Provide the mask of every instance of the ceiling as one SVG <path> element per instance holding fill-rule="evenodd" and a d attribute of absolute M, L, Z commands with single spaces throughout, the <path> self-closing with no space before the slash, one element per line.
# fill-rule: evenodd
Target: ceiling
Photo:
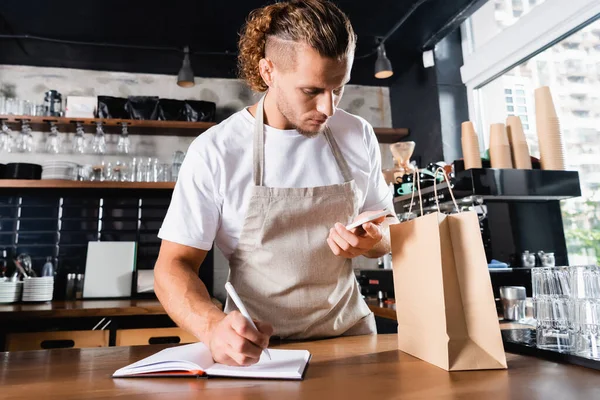
<path fill-rule="evenodd" d="M 147 0 L 107 0 L 88 2 L 77 0 L 1 0 L 0 6 L 0 50 L 0 64 L 14 64 L 167 74 L 176 75 L 181 65 L 182 53 L 177 50 L 188 44 L 193 52 L 211 52 L 231 54 L 192 54 L 192 65 L 196 76 L 209 77 L 235 77 L 238 33 L 249 11 L 269 2 L 264 0 L 237 0 L 223 1 L 173 0 L 169 1 Z M 409 67 L 425 46 L 429 47 L 455 28 L 486 0 L 337 0 L 336 4 L 348 15 L 358 36 L 357 57 L 353 68 L 351 84 L 388 85 L 396 78 L 378 80 L 373 77 L 375 55 L 365 58 L 359 56 L 373 52 L 378 37 L 382 37 L 417 4 L 423 2 L 386 42 L 388 56 L 393 64 L 396 77 Z M 12 35 L 28 35 L 62 40 L 173 48 L 173 50 L 134 49 L 58 43 L 23 38 L 17 39 L 5 37 Z"/>

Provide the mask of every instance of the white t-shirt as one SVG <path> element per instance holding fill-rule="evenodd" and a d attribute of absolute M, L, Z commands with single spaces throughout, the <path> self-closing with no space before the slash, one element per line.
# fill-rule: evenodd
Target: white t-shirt
<path fill-rule="evenodd" d="M 253 178 L 253 150 L 254 118 L 248 110 L 244 109 L 203 133 L 191 144 L 182 165 L 167 214 L 158 235 L 162 239 L 208 251 L 214 242 L 228 259 L 238 243 L 254 183 Z M 268 187 L 294 188 L 323 186 L 342 183 L 343 179 L 323 134 L 309 139 L 294 130 L 280 130 L 265 125 L 265 158 L 264 185 Z M 363 119 L 338 109 L 327 122 L 355 180 L 361 207 L 360 212 L 384 209 L 393 209 L 392 195 L 381 173 L 381 156 L 377 140 L 372 127 Z"/>

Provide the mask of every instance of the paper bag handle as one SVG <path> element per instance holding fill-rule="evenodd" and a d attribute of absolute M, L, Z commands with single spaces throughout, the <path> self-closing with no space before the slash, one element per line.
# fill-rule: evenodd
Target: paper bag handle
<path fill-rule="evenodd" d="M 440 171 L 443 175 L 448 186 L 448 189 L 454 205 L 456 209 L 457 212 L 460 212 L 460 210 L 455 199 L 451 185 L 451 184 L 447 175 L 444 169 L 440 167 L 441 168 L 437 168 L 434 174 L 434 193 L 436 205 L 437 206 L 438 212 L 442 212 L 440 210 L 437 192 L 437 176 Z"/>
<path fill-rule="evenodd" d="M 413 169 L 413 184 L 411 196 L 411 200 L 408 213 L 409 213 L 409 219 L 412 212 L 412 208 L 414 199 L 414 190 L 415 180 L 417 184 L 417 189 L 419 197 L 419 201 L 421 216 L 425 215 L 424 214 L 423 211 L 422 198 L 420 185 L 420 181 L 418 178 L 418 168 Z"/>

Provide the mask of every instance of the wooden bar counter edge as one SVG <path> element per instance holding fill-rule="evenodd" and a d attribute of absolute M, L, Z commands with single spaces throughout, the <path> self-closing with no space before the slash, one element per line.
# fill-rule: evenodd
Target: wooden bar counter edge
<path fill-rule="evenodd" d="M 291 349 L 308 349 L 313 355 L 303 381 L 249 380 L 212 378 L 208 379 L 182 378 L 112 379 L 111 374 L 117 369 L 169 346 L 157 345 L 125 347 L 50 350 L 0 353 L 0 399 L 54 399 L 58 400 L 83 399 L 205 399 L 286 399 L 404 399 L 600 399 L 600 372 L 576 366 L 559 364 L 531 357 L 507 354 L 509 370 L 447 372 L 397 350 L 397 334 L 337 338 L 313 341 L 277 344 L 272 347 Z"/>

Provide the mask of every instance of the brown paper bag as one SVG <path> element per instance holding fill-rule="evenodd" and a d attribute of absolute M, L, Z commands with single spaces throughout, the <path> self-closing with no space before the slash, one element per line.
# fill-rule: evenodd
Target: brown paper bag
<path fill-rule="evenodd" d="M 491 369 L 505 369 L 507 366 L 486 258 L 480 233 L 478 217 L 474 211 L 448 215 L 439 212 L 435 212 L 390 227 L 395 292 L 398 324 L 398 341 L 400 350 L 449 371 Z"/>

